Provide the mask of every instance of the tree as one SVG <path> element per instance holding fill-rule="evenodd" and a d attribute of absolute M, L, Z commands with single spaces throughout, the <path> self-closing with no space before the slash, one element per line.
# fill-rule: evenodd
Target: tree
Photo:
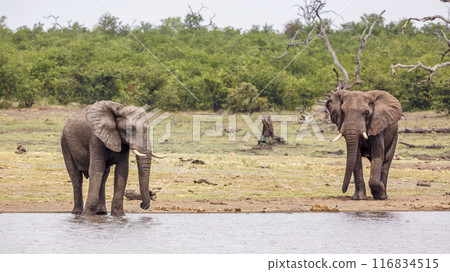
<path fill-rule="evenodd" d="M 299 8 L 303 11 L 303 17 L 306 23 L 313 25 L 312 30 L 308 32 L 302 29 L 297 30 L 291 41 L 287 46 L 284 54 L 276 58 L 281 58 L 285 56 L 290 48 L 301 45 L 306 46 L 314 39 L 318 37 L 323 39 L 327 48 L 333 59 L 335 65 L 343 75 L 343 79 L 340 83 L 339 74 L 334 68 L 333 70 L 336 75 L 336 90 L 349 89 L 353 88 L 356 84 L 363 84 L 360 80 L 361 66 L 361 51 L 365 48 L 368 38 L 371 37 L 373 29 L 377 22 L 382 19 L 383 11 L 374 19 L 370 27 L 367 18 L 368 16 L 362 17 L 365 27 L 360 37 L 361 45 L 357 51 L 356 58 L 358 66 L 355 70 L 355 81 L 349 84 L 349 77 L 346 69 L 342 66 L 337 57 L 336 54 L 331 45 L 327 33 L 331 23 L 326 20 L 322 19 L 321 15 L 326 11 L 322 11 L 326 3 L 322 0 L 313 0 L 309 1 L 304 0 L 304 6 Z M 296 41 L 296 38 L 299 32 L 303 32 L 306 36 L 306 40 L 302 41 Z M 318 28 L 319 33 L 315 32 Z"/>
<path fill-rule="evenodd" d="M 445 62 L 437 64 L 433 66 L 427 66 L 418 61 L 416 65 L 409 65 L 397 64 L 395 65 L 391 64 L 392 75 L 394 78 L 396 73 L 395 69 L 400 68 L 410 68 L 408 72 L 412 71 L 418 68 L 424 69 L 430 73 L 427 79 L 423 80 L 418 83 L 419 85 L 426 83 L 430 81 L 437 71 L 439 69 L 450 65 L 450 61 Z M 435 16 L 429 16 L 421 18 L 408 18 L 402 27 L 402 34 L 404 34 L 404 30 L 411 20 L 424 22 L 427 21 L 433 21 L 439 19 L 443 21 L 448 25 L 450 24 L 450 20 L 445 18 L 439 14 Z M 444 53 L 438 53 L 442 56 L 441 60 L 443 60 L 450 51 L 450 41 L 447 37 L 446 33 L 441 29 L 440 31 L 447 42 L 448 48 Z"/>
<path fill-rule="evenodd" d="M 185 16 L 183 24 L 185 28 L 192 29 L 198 29 L 213 26 L 213 22 L 212 21 L 215 15 L 214 16 L 210 18 L 209 23 L 206 25 L 202 25 L 202 24 L 204 20 L 203 16 L 200 12 L 204 9 L 207 8 L 202 4 L 201 8 L 196 12 L 192 10 L 192 9 L 189 4 L 188 7 L 190 11 L 190 12 Z"/>
<path fill-rule="evenodd" d="M 104 13 L 99 19 L 99 21 L 95 29 L 99 31 L 112 36 L 118 33 L 120 29 L 121 25 L 121 21 L 119 21 L 119 18 L 112 15 L 108 13 Z"/>

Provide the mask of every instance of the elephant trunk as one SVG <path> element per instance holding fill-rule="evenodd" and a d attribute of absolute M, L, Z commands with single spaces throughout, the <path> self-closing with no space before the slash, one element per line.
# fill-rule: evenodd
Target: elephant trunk
<path fill-rule="evenodd" d="M 143 209 L 148 209 L 150 206 L 149 180 L 150 175 L 151 161 L 151 154 L 144 156 L 136 156 L 137 163 L 138 169 L 139 182 L 140 192 L 142 199 L 140 206 Z"/>
<path fill-rule="evenodd" d="M 342 190 L 344 194 L 347 191 L 350 181 L 355 164 L 357 157 L 357 151 L 359 143 L 359 139 L 360 133 L 358 133 L 358 130 L 351 130 L 347 129 L 345 135 L 347 150 L 347 160 L 345 173 Z"/>

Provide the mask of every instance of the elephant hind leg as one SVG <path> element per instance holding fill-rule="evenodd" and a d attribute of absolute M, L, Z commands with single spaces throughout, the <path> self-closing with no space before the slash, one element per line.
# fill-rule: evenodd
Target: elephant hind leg
<path fill-rule="evenodd" d="M 390 166 L 393 159 L 397 143 L 398 135 L 395 135 L 395 136 L 390 146 L 387 150 L 386 153 L 386 157 L 382 165 L 381 172 L 380 181 L 384 184 L 385 188 L 385 192 L 384 196 L 386 200 L 387 197 L 387 192 L 386 194 L 387 188 L 387 181 L 389 173 Z"/>
<path fill-rule="evenodd" d="M 72 214 L 81 214 L 83 210 L 83 206 L 82 187 L 82 173 L 79 171 L 76 175 L 78 176 L 73 178 L 72 179 L 73 190 L 74 198 L 74 207 L 72 211 Z"/>
<path fill-rule="evenodd" d="M 72 183 L 73 188 L 74 202 L 74 207 L 72 211 L 73 214 L 81 214 L 83 210 L 82 186 L 83 177 L 82 176 L 82 172 L 78 170 L 78 169 L 70 151 L 69 147 L 66 142 L 63 135 L 61 138 L 61 144 L 63 156 L 65 163 L 65 165 Z"/>
<path fill-rule="evenodd" d="M 110 167 L 107 167 L 103 176 L 99 194 L 99 202 L 96 209 L 96 214 L 107 214 L 106 205 L 105 187 L 106 181 L 108 177 L 110 171 Z"/>

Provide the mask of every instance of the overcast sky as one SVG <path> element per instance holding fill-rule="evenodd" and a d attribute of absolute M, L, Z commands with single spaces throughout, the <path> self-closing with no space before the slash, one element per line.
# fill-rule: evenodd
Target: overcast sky
<path fill-rule="evenodd" d="M 67 25 L 68 20 L 77 21 L 91 29 L 97 22 L 99 17 L 106 12 L 105 7 L 125 24 L 143 21 L 149 22 L 155 25 L 159 25 L 161 19 L 187 15 L 189 4 L 195 12 L 203 5 L 207 8 L 202 13 L 206 19 L 216 14 L 213 20 L 218 27 L 231 26 L 235 28 L 248 29 L 253 25 L 262 25 L 266 24 L 273 25 L 276 30 L 282 30 L 285 23 L 297 17 L 297 9 L 295 5 L 303 2 L 303 0 L 221 0 L 152 0 L 146 1 L 130 0 L 126 1 L 112 0 L 78 0 L 74 1 L 56 0 L 43 0 L 39 1 L 33 0 L 0 0 L 0 16 L 7 15 L 7 26 L 14 30 L 20 26 L 26 25 L 31 27 L 38 22 L 44 23 L 46 28 L 51 27 L 53 20 L 43 18 L 49 15 L 60 16 L 58 22 L 63 25 Z M 403 18 L 412 17 L 421 17 L 439 14 L 447 17 L 450 3 L 445 4 L 438 0 L 328 0 L 326 8 L 340 14 L 343 19 L 335 19 L 337 24 L 352 21 L 359 21 L 360 15 L 367 13 L 379 13 L 386 8 L 384 16 L 387 21 L 397 21 Z M 330 13 L 327 17 L 334 18 L 335 16 Z"/>

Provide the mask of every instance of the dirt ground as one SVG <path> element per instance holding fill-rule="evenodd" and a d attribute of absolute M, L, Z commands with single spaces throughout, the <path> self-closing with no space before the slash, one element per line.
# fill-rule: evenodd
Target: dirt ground
<path fill-rule="evenodd" d="M 374 200 L 370 199 L 365 201 L 354 201 L 347 197 L 329 198 L 273 198 L 261 199 L 255 198 L 233 199 L 198 200 L 186 199 L 166 199 L 153 201 L 149 210 L 144 211 L 139 208 L 140 201 L 136 200 L 130 201 L 124 200 L 125 213 L 162 213 L 166 212 L 181 213 L 215 213 L 238 212 L 247 213 L 282 212 L 286 213 L 297 212 L 375 212 L 398 211 L 435 211 L 450 210 L 450 193 L 443 195 L 409 196 L 399 196 L 391 197 L 384 201 Z M 67 201 L 2 201 L 0 204 L 0 212 L 27 212 L 36 213 L 40 212 L 44 213 L 55 212 L 70 212 L 73 204 Z M 109 210 L 111 202 L 107 202 L 107 209 Z"/>

